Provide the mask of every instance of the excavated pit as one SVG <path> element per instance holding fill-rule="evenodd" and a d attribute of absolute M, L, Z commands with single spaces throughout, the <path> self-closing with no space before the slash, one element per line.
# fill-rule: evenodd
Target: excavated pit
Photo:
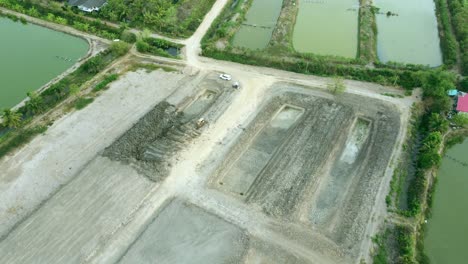
<path fill-rule="evenodd" d="M 164 180 L 169 173 L 171 166 L 171 159 L 181 150 L 201 134 L 205 127 L 198 127 L 197 121 L 202 117 L 208 123 L 215 122 L 226 108 L 234 90 L 225 83 L 220 82 L 211 78 L 205 78 L 198 86 L 201 90 L 196 96 L 188 98 L 177 106 L 171 104 L 165 101 L 158 104 L 149 112 L 144 116 L 130 129 L 104 151 L 102 155 L 111 159 L 132 165 L 138 172 L 146 176 L 151 180 L 158 182 Z"/>
<path fill-rule="evenodd" d="M 399 129 L 399 113 L 392 105 L 377 101 L 362 104 L 362 97 L 348 94 L 341 96 L 335 100 L 309 94 L 304 90 L 301 92 L 287 92 L 277 93 L 263 103 L 256 115 L 246 126 L 243 132 L 226 144 L 229 149 L 212 174 L 209 186 L 238 199 L 269 216 L 286 223 L 297 223 L 306 228 L 313 228 L 333 241 L 348 254 L 357 255 L 360 244 L 355 241 L 362 241 L 367 223 L 382 179 L 391 156 L 389 149 L 393 149 Z M 286 84 L 277 84 L 279 90 L 289 87 L 293 90 L 301 91 L 299 87 Z"/>

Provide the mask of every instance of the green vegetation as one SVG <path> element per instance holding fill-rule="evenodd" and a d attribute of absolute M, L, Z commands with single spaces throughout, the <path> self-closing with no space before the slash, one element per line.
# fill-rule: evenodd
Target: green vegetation
<path fill-rule="evenodd" d="M 373 239 L 373 241 L 376 246 L 376 250 L 373 256 L 373 264 L 387 264 L 391 263 L 408 264 L 412 264 L 421 263 L 415 261 L 414 250 L 415 245 L 414 232 L 411 228 L 399 224 L 397 225 L 388 225 L 381 233 L 376 235 Z"/>
<path fill-rule="evenodd" d="M 72 27 L 78 30 L 99 36 L 108 39 L 118 39 L 124 32 L 124 28 L 116 28 L 105 24 L 98 20 L 92 21 L 74 13 L 72 9 L 68 7 L 63 8 L 55 2 L 48 1 L 46 5 L 40 4 L 40 1 L 28 0 L 21 1 L 19 0 L 0 0 L 0 6 L 10 9 L 14 11 L 55 23 Z M 15 20 L 19 20 L 13 15 L 4 15 Z"/>
<path fill-rule="evenodd" d="M 331 93 L 335 95 L 339 95 L 344 93 L 346 89 L 343 78 L 338 77 L 334 77 L 331 82 L 330 81 L 327 85 L 327 88 Z"/>
<path fill-rule="evenodd" d="M 206 13 L 210 10 L 215 0 L 181 0 L 177 1 L 167 0 L 136 0 L 132 1 L 122 0 L 108 0 L 107 4 L 98 12 L 95 16 L 115 22 L 127 21 L 131 27 L 148 28 L 171 36 L 184 37 L 188 37 L 197 29 Z"/>
<path fill-rule="evenodd" d="M 48 128 L 44 126 L 36 126 L 31 128 L 20 129 L 14 132 L 9 132 L 5 134 L 0 137 L 0 158 L 4 156 L 14 149 L 23 145 L 30 141 L 36 135 L 44 133 Z M 1 125 L 0 128 L 1 131 Z"/>
<path fill-rule="evenodd" d="M 179 58 L 180 49 L 184 46 L 182 45 L 173 43 L 162 39 L 158 39 L 149 37 L 140 37 L 136 43 L 136 47 L 139 52 L 160 56 L 172 58 Z M 174 53 L 172 54 L 170 53 L 171 49 Z"/>
<path fill-rule="evenodd" d="M 118 56 L 121 56 L 126 55 L 130 48 L 130 45 L 126 43 L 121 41 L 116 41 L 118 42 L 113 42 L 109 48 L 111 52 Z"/>
<path fill-rule="evenodd" d="M 359 17 L 359 28 L 358 51 L 358 58 L 364 61 L 373 62 L 378 61 L 377 54 L 377 26 L 375 16 L 379 9 L 375 7 L 370 5 L 370 1 L 366 0 L 360 0 Z"/>
<path fill-rule="evenodd" d="M 457 126 L 459 127 L 468 128 L 468 115 L 463 113 L 459 113 L 455 115 L 451 121 Z"/>
<path fill-rule="evenodd" d="M 8 109 L 4 109 L 2 115 L 3 122 L 2 123 L 5 127 L 10 128 L 17 128 L 21 126 L 22 121 L 21 114 L 15 111 Z"/>
<path fill-rule="evenodd" d="M 75 102 L 74 107 L 78 110 L 80 110 L 84 108 L 88 105 L 94 101 L 94 98 L 87 98 L 79 97 Z"/>
<path fill-rule="evenodd" d="M 388 238 L 388 231 L 386 231 L 386 232 L 382 234 L 378 234 L 372 239 L 375 245 L 377 245 L 376 253 L 373 257 L 373 264 L 387 264 L 388 262 L 388 257 L 389 259 L 387 248 L 385 243 Z"/>
<path fill-rule="evenodd" d="M 136 71 L 140 69 L 145 69 L 148 73 L 153 71 L 156 70 L 161 69 L 166 72 L 174 72 L 179 71 L 176 69 L 171 67 L 159 65 L 148 63 L 134 63 L 129 69 L 129 71 Z"/>
<path fill-rule="evenodd" d="M 468 75 L 468 2 L 465 0 L 447 0 L 448 5 L 450 12 L 452 16 L 452 23 L 455 33 L 455 34 L 460 46 L 461 55 L 461 59 L 462 75 Z"/>
<path fill-rule="evenodd" d="M 112 82 L 118 79 L 118 74 L 109 74 L 111 75 L 107 75 L 104 79 L 93 88 L 93 92 L 97 92 L 104 89 Z"/>
<path fill-rule="evenodd" d="M 436 11 L 438 20 L 441 45 L 441 51 L 442 49 L 444 63 L 448 66 L 454 66 L 457 62 L 457 42 L 453 34 L 451 29 L 450 16 L 448 9 L 447 10 L 446 0 L 435 0 L 436 7 Z"/>
<path fill-rule="evenodd" d="M 423 107 L 419 104 L 413 104 L 411 111 L 411 117 L 409 121 L 408 129 L 400 160 L 394 171 L 390 184 L 390 191 L 386 198 L 387 207 L 392 210 L 396 208 L 396 211 L 405 215 L 404 211 L 401 211 L 402 207 L 406 208 L 406 206 L 401 206 L 402 202 L 406 205 L 406 200 L 400 201 L 404 193 L 402 191 L 409 178 L 413 177 L 415 172 L 414 171 L 417 157 L 416 153 L 419 146 L 418 138 L 420 137 L 421 117 L 424 111 Z"/>

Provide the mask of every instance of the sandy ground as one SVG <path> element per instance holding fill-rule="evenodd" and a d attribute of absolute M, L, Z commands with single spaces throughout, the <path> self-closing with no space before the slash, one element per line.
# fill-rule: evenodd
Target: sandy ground
<path fill-rule="evenodd" d="M 92 104 L 81 111 L 74 112 L 55 122 L 44 135 L 37 137 L 29 144 L 12 155 L 0 160 L 0 167 L 2 172 L 0 178 L 0 237 L 4 237 L 12 227 L 32 212 L 62 186 L 71 180 L 96 154 L 107 146 L 125 131 L 144 114 L 156 104 L 173 92 L 184 76 L 177 73 L 165 73 L 158 70 L 147 75 L 143 72 L 127 74 L 119 81 L 112 84 L 109 89 Z"/>

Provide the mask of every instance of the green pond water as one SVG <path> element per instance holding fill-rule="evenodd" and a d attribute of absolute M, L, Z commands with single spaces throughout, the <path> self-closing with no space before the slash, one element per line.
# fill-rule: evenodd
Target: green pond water
<path fill-rule="evenodd" d="M 77 62 L 81 57 L 85 56 L 89 47 L 85 40 L 69 35 L 32 24 L 23 25 L 19 22 L 14 22 L 8 19 L 0 17 L 0 99 L 0 109 L 13 107 L 25 98 L 27 92 L 36 90 L 63 72 Z"/>
<path fill-rule="evenodd" d="M 293 35 L 293 46 L 296 51 L 306 53 L 313 53 L 323 55 L 332 55 L 353 58 L 357 56 L 358 34 L 358 16 L 359 0 L 300 0 L 299 5 L 299 10 Z"/>
<path fill-rule="evenodd" d="M 448 150 L 442 162 L 438 175 L 438 183 L 436 187 L 432 218 L 428 220 L 427 232 L 425 238 L 425 252 L 429 257 L 432 264 L 458 264 L 467 263 L 468 257 L 468 153 L 468 139 L 464 143 L 456 145 Z"/>
<path fill-rule="evenodd" d="M 247 11 L 246 18 L 239 30 L 235 35 L 233 41 L 234 46 L 248 48 L 253 50 L 265 48 L 271 39 L 272 33 L 276 25 L 282 6 L 282 0 L 254 0 L 249 10 Z"/>
<path fill-rule="evenodd" d="M 398 16 L 388 16 L 385 14 L 377 14 L 376 19 L 378 30 L 377 43 L 379 61 L 386 62 L 391 61 L 405 63 L 420 64 L 432 66 L 438 66 L 442 64 L 442 58 L 439 41 L 437 22 L 435 14 L 435 5 L 433 0 L 375 0 L 374 5 L 380 8 L 380 12 L 385 13 L 389 12 L 396 13 Z"/>

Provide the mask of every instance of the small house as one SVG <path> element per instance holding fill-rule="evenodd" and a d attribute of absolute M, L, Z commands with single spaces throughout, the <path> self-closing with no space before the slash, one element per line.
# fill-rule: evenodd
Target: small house
<path fill-rule="evenodd" d="M 69 0 L 68 3 L 70 6 L 74 6 L 81 10 L 85 12 L 89 12 L 98 11 L 105 3 L 106 5 L 107 0 Z"/>
<path fill-rule="evenodd" d="M 464 93 L 460 93 L 457 100 L 457 105 L 456 109 L 458 112 L 467 113 L 468 113 L 468 94 Z"/>

